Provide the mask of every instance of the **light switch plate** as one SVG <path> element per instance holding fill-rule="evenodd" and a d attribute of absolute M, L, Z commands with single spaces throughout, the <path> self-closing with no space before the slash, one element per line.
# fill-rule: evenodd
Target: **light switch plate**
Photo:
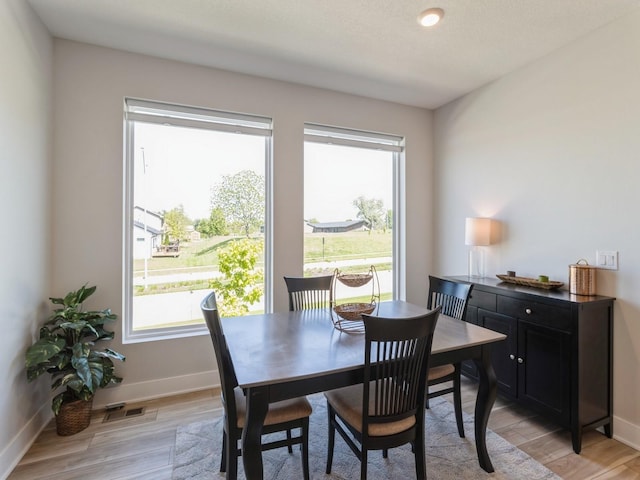
<path fill-rule="evenodd" d="M 596 252 L 596 267 L 601 269 L 618 270 L 618 251 L 608 251 L 600 250 Z"/>

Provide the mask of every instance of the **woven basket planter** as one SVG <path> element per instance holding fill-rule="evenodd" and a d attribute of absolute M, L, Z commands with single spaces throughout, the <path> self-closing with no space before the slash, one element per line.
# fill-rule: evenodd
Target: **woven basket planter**
<path fill-rule="evenodd" d="M 56 418 L 56 430 L 58 435 L 63 436 L 69 436 L 80 432 L 88 427 L 90 423 L 93 401 L 93 397 L 89 400 L 78 400 L 71 402 L 62 404 L 59 412 Z"/>

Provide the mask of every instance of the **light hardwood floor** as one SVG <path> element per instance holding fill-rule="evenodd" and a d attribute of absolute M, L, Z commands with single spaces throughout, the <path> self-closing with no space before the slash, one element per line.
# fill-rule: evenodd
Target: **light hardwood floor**
<path fill-rule="evenodd" d="M 184 395 L 127 405 L 127 409 L 145 406 L 145 415 L 125 418 L 103 423 L 104 412 L 95 412 L 90 427 L 84 431 L 71 437 L 56 436 L 54 424 L 46 428 L 7 480 L 70 480 L 74 479 L 109 480 L 123 479 L 166 480 L 171 479 L 176 427 L 222 414 L 218 391 L 209 390 Z M 581 456 L 573 453 L 569 433 L 556 427 L 528 410 L 498 398 L 490 418 L 489 427 L 497 433 L 545 465 L 564 479 L 573 480 L 599 479 L 640 480 L 640 452 L 594 431 L 585 434 Z M 463 399 L 465 412 L 472 413 L 476 392 L 475 385 L 463 378 Z"/>

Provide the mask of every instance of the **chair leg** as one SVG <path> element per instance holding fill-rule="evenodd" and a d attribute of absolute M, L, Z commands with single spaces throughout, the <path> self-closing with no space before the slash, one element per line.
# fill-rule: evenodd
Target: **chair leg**
<path fill-rule="evenodd" d="M 302 451 L 302 462 L 303 474 L 304 480 L 309 480 L 309 466 L 308 453 L 309 425 L 309 419 L 305 418 L 303 421 L 303 425 L 301 429 L 302 439 L 302 445 L 301 443 Z"/>
<path fill-rule="evenodd" d="M 237 439 L 233 438 L 230 434 L 227 443 L 228 447 L 227 450 L 226 473 L 226 480 L 236 480 L 237 478 L 238 451 L 237 444 Z"/>
<path fill-rule="evenodd" d="M 415 441 L 412 444 L 412 449 L 414 453 L 416 473 L 417 480 L 426 480 L 427 477 L 426 472 L 425 449 L 424 426 L 421 432 L 417 429 Z"/>
<path fill-rule="evenodd" d="M 330 474 L 331 472 L 335 439 L 335 427 L 333 423 L 335 420 L 335 413 L 333 409 L 329 403 L 327 403 L 328 419 L 328 448 L 327 455 L 326 474 Z"/>
<path fill-rule="evenodd" d="M 388 458 L 388 449 L 383 449 L 383 458 L 386 458 L 384 459 Z"/>
<path fill-rule="evenodd" d="M 368 451 L 363 447 L 361 453 L 361 474 L 360 479 L 362 480 L 366 480 L 367 476 Z"/>
<path fill-rule="evenodd" d="M 287 441 L 289 442 L 287 446 L 288 450 L 288 453 L 292 454 L 293 452 L 292 446 L 291 443 L 292 436 L 291 433 L 291 429 L 287 429 L 286 433 Z"/>
<path fill-rule="evenodd" d="M 460 438 L 465 438 L 464 426 L 463 421 L 462 415 L 461 396 L 461 387 L 460 368 L 460 364 L 455 365 L 456 370 L 454 379 L 453 384 L 454 389 L 453 393 L 454 407 L 457 426 Z"/>
<path fill-rule="evenodd" d="M 220 472 L 226 472 L 226 467 L 227 445 L 227 437 L 226 432 L 223 431 L 222 446 L 221 459 L 220 468 Z"/>

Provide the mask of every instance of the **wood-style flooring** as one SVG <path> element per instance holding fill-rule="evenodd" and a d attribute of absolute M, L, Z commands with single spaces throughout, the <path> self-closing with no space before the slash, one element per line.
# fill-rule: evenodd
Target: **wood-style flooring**
<path fill-rule="evenodd" d="M 127 404 L 126 409 L 144 407 L 146 413 L 103 423 L 105 412 L 95 412 L 90 427 L 78 434 L 68 437 L 57 436 L 53 423 L 45 429 L 7 480 L 67 480 L 78 479 L 107 480 L 126 479 L 149 480 L 170 480 L 172 471 L 176 428 L 181 425 L 203 420 L 221 415 L 221 405 L 218 390 L 207 390 L 135 404 Z M 498 398 L 490 418 L 489 427 L 504 438 L 524 451 L 564 479 L 571 480 L 599 479 L 640 480 L 640 452 L 633 449 L 596 431 L 584 435 L 582 453 L 576 456 L 572 449 L 569 431 L 562 430 L 526 409 Z M 463 394 L 464 410 L 472 414 L 476 392 L 475 384 L 463 378 Z"/>

